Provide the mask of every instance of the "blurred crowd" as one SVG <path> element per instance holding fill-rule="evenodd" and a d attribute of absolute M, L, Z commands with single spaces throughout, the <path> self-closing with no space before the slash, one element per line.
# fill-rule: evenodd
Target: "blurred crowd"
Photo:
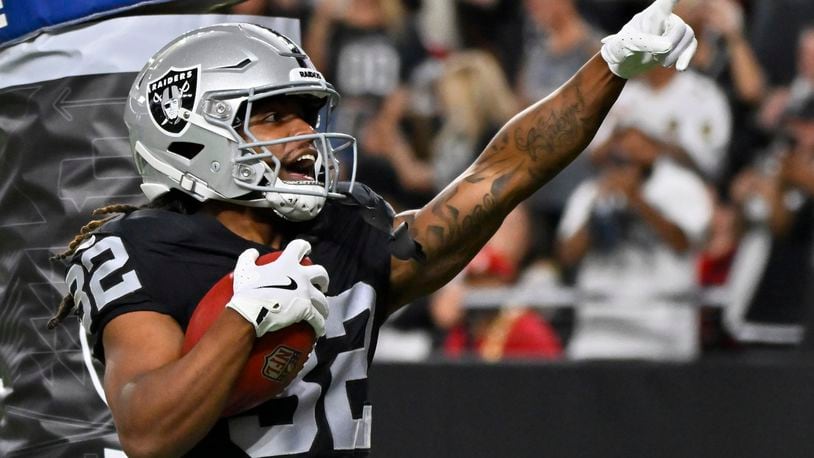
<path fill-rule="evenodd" d="M 686 361 L 713 354 L 741 354 L 757 348 L 791 352 L 809 344 L 805 323 L 814 320 L 813 284 L 814 223 L 814 2 L 795 0 L 682 0 L 675 11 L 695 29 L 700 45 L 689 72 L 659 68 L 628 85 L 587 151 L 510 215 L 496 235 L 457 278 L 433 296 L 404 308 L 382 331 L 376 358 L 414 360 L 436 357 L 499 360 L 508 358 L 563 359 L 633 359 Z M 619 29 L 647 0 L 249 0 L 232 8 L 235 13 L 295 17 L 301 20 L 303 48 L 343 96 L 334 129 L 357 136 L 360 156 L 357 178 L 381 194 L 399 211 L 422 206 L 471 163 L 498 130 L 516 112 L 553 92 L 599 50 L 602 37 Z"/>

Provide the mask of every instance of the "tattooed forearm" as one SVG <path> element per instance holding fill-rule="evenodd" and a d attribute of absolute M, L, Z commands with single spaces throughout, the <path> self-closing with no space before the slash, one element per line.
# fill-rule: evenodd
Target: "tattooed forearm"
<path fill-rule="evenodd" d="M 600 58 L 595 58 L 553 95 L 533 105 L 507 123 L 476 162 L 472 170 L 475 177 L 493 176 L 497 173 L 504 173 L 513 165 L 523 176 L 515 176 L 516 191 L 525 196 L 536 190 L 568 164 L 587 146 L 623 87 L 625 82 L 612 76 Z"/>
<path fill-rule="evenodd" d="M 415 261 L 394 261 L 391 272 L 392 304 L 399 305 L 439 287 L 458 273 L 491 237 L 511 210 L 545 183 L 579 154 L 587 145 L 624 86 L 624 81 L 614 76 L 599 56 L 590 61 L 568 82 L 555 93 L 518 114 L 502 128 L 471 167 L 415 215 L 415 222 L 410 228 L 410 235 L 425 248 L 426 262 L 420 264 Z"/>
<path fill-rule="evenodd" d="M 470 209 L 462 217 L 459 209 L 446 202 L 439 202 L 433 206 L 433 212 L 437 217 L 436 223 L 427 227 L 427 234 L 431 236 L 430 243 L 434 246 L 442 247 L 447 245 L 451 242 L 466 243 L 466 237 L 470 240 L 479 238 L 478 234 L 487 230 L 484 223 L 488 223 L 490 213 L 496 207 L 496 201 L 492 193 L 482 196 L 481 202 Z"/>
<path fill-rule="evenodd" d="M 573 89 L 573 101 L 568 105 L 560 109 L 542 112 L 530 120 L 531 127 L 520 126 L 513 131 L 514 144 L 517 150 L 527 155 L 532 162 L 538 162 L 560 150 L 573 147 L 574 143 L 582 136 L 585 120 L 581 118 L 585 111 L 585 103 L 584 98 L 578 86 Z"/>

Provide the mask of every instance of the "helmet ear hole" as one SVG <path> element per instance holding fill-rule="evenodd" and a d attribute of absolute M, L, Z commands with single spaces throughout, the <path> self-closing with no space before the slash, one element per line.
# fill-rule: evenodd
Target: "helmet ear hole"
<path fill-rule="evenodd" d="M 170 152 L 179 155 L 187 159 L 191 160 L 199 154 L 204 148 L 203 144 L 188 142 L 173 142 L 166 148 Z"/>

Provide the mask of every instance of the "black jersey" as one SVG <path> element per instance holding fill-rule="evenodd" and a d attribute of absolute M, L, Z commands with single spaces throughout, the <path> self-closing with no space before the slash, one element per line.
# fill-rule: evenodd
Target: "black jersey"
<path fill-rule="evenodd" d="M 310 240 L 312 246 L 311 261 L 325 267 L 331 277 L 328 295 L 329 309 L 325 336 L 321 337 L 302 371 L 283 393 L 274 399 L 253 409 L 219 421 L 204 439 L 190 452 L 188 456 L 365 456 L 370 447 L 371 407 L 367 399 L 367 370 L 373 355 L 378 328 L 385 317 L 385 309 L 376 302 L 384 296 L 389 281 L 392 211 L 382 199 L 358 184 L 356 190 L 344 200 L 330 201 L 315 222 L 301 226 L 303 232 L 295 237 Z M 171 315 L 184 330 L 198 302 L 215 283 L 234 268 L 238 255 L 248 248 L 257 248 L 261 255 L 273 250 L 237 236 L 209 215 L 201 213 L 186 215 L 165 210 L 143 209 L 106 223 L 78 248 L 68 271 L 67 281 L 77 302 L 84 310 L 83 322 L 96 341 L 94 347 L 97 357 L 104 359 L 100 336 L 107 322 L 124 313 L 149 310 Z"/>

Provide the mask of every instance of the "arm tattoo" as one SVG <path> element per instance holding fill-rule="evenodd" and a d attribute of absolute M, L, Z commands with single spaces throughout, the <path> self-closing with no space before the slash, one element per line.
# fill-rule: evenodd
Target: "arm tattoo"
<path fill-rule="evenodd" d="M 461 180 L 445 191 L 430 205 L 436 223 L 426 227 L 426 233 L 432 246 L 450 254 L 453 249 L 478 249 L 498 227 L 502 219 L 520 201 L 537 189 L 572 160 L 588 143 L 612 102 L 604 103 L 587 99 L 582 91 L 587 82 L 578 74 L 555 96 L 539 103 L 512 120 L 502 129 Z M 475 199 L 455 199 L 480 188 L 482 193 Z M 468 201 L 476 204 L 464 207 L 451 203 Z M 485 194 L 484 183 L 491 183 Z"/>
<path fill-rule="evenodd" d="M 469 183 L 476 183 L 485 179 L 483 177 L 472 180 L 468 179 L 450 189 L 442 195 L 440 200 L 432 205 L 431 210 L 441 224 L 427 226 L 427 233 L 432 236 L 431 245 L 438 247 L 443 247 L 475 244 L 479 247 L 483 242 L 483 237 L 488 237 L 493 233 L 502 218 L 495 218 L 493 212 L 498 206 L 499 199 L 503 192 L 509 178 L 508 173 L 493 179 L 490 191 L 482 196 L 479 203 L 477 204 L 461 217 L 461 210 L 450 203 L 460 190 Z"/>
<path fill-rule="evenodd" d="M 407 300 L 416 293 L 413 289 L 429 292 L 458 273 L 496 231 L 507 214 L 520 202 L 538 189 L 563 168 L 586 147 L 624 86 L 624 81 L 611 74 L 603 60 L 597 55 L 570 80 L 554 94 L 530 107 L 513 118 L 503 127 L 471 167 L 421 211 L 410 233 L 426 248 L 428 263 L 421 267 L 414 263 L 404 269 L 398 285 L 410 284 L 401 299 Z"/>
<path fill-rule="evenodd" d="M 532 121 L 533 125 L 527 129 L 522 126 L 515 129 L 513 137 L 517 149 L 525 154 L 534 162 L 542 161 L 545 156 L 554 154 L 564 147 L 570 147 L 576 143 L 583 133 L 583 126 L 584 120 L 579 116 L 584 112 L 585 104 L 584 99 L 579 88 L 575 88 L 573 103 L 559 110 L 542 113 Z"/>
<path fill-rule="evenodd" d="M 531 178 L 532 191 L 543 184 L 560 170 L 578 153 L 586 146 L 599 122 L 599 116 L 588 106 L 580 86 L 582 77 L 578 75 L 574 79 L 571 86 L 563 90 L 560 97 L 541 106 L 534 107 L 520 120 L 512 121 L 503 129 L 479 158 L 471 176 L 467 177 L 468 182 L 477 182 L 499 173 L 520 172 Z"/>
<path fill-rule="evenodd" d="M 528 159 L 527 166 L 525 170 L 536 186 L 540 186 L 565 166 L 578 153 L 587 145 L 586 136 L 586 124 L 590 123 L 590 117 L 585 114 L 585 100 L 579 87 L 575 87 L 572 91 L 572 99 L 570 104 L 553 110 L 540 112 L 530 123 L 530 128 L 522 124 L 513 130 L 514 147 Z"/>

